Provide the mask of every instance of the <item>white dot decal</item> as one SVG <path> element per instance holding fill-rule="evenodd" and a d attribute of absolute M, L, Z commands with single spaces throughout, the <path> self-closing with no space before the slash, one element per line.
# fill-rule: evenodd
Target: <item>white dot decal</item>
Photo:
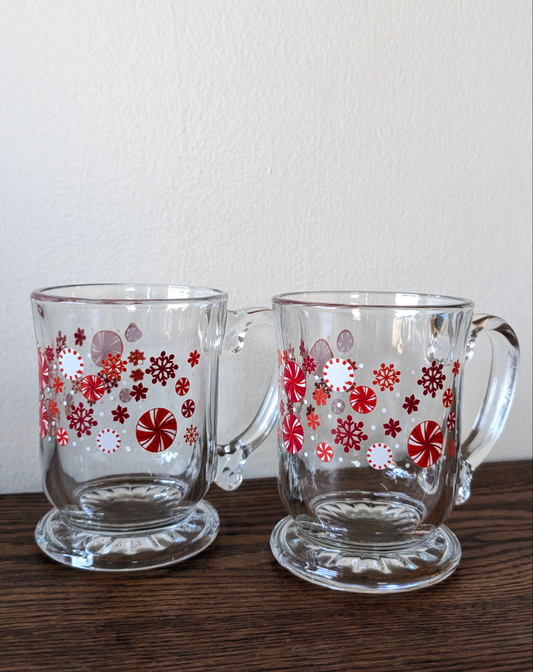
<path fill-rule="evenodd" d="M 69 348 L 64 348 L 59 355 L 59 362 L 60 370 L 64 377 L 72 381 L 79 379 L 83 375 L 84 365 L 82 357 L 76 350 Z"/>
<path fill-rule="evenodd" d="M 388 467 L 392 461 L 392 451 L 388 445 L 381 443 L 375 443 L 368 449 L 366 457 L 368 462 L 371 467 L 378 470 L 382 470 Z"/>
<path fill-rule="evenodd" d="M 323 374 L 326 385 L 331 389 L 338 392 L 348 390 L 353 386 L 355 374 L 352 365 L 345 360 L 338 358 L 332 358 L 324 365 Z"/>
<path fill-rule="evenodd" d="M 114 453 L 119 448 L 121 441 L 119 434 L 114 429 L 106 428 L 99 432 L 96 438 L 97 444 L 100 450 L 105 453 Z"/>

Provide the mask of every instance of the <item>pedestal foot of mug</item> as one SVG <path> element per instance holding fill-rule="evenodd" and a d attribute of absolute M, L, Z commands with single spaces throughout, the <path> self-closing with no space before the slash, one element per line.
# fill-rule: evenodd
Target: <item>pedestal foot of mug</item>
<path fill-rule="evenodd" d="M 458 566 L 461 555 L 461 547 L 455 534 L 444 525 L 414 542 L 395 547 L 383 548 L 331 543 L 326 546 L 323 542 L 319 545 L 299 529 L 295 520 L 289 516 L 280 521 L 273 530 L 271 537 L 271 550 L 280 564 L 298 577 L 319 585 L 339 590 L 366 593 L 390 593 L 410 591 L 430 586 L 447 578 Z"/>
<path fill-rule="evenodd" d="M 156 530 L 140 531 L 131 534 L 88 531 L 70 526 L 61 517 L 60 512 L 56 509 L 52 509 L 41 519 L 36 528 L 35 537 L 37 543 L 44 553 L 58 562 L 78 568 L 96 571 L 114 571 L 119 572 L 150 569 L 174 564 L 196 555 L 208 547 L 217 536 L 220 524 L 218 514 L 212 505 L 203 500 L 195 508 L 192 514 L 185 520 L 175 525 Z"/>

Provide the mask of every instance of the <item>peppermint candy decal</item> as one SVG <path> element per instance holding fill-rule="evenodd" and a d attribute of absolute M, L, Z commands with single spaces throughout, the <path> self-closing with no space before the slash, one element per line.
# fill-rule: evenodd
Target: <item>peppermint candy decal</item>
<path fill-rule="evenodd" d="M 96 439 L 97 445 L 99 449 L 103 452 L 108 454 L 116 452 L 120 446 L 121 442 L 120 435 L 114 430 L 110 428 L 105 428 L 98 433 Z"/>
<path fill-rule="evenodd" d="M 316 368 L 322 369 L 327 362 L 333 357 L 333 353 L 327 341 L 323 339 L 318 339 L 312 347 L 309 354 L 313 359 L 316 364 Z"/>
<path fill-rule="evenodd" d="M 69 442 L 69 436 L 67 432 L 64 428 L 59 427 L 57 430 L 56 439 L 57 437 L 57 442 L 60 446 L 65 447 Z"/>
<path fill-rule="evenodd" d="M 156 453 L 165 451 L 170 447 L 176 438 L 177 430 L 177 422 L 174 415 L 166 409 L 162 408 L 154 408 L 143 414 L 139 420 L 136 427 L 136 436 L 137 440 L 142 447 L 149 452 Z"/>
<path fill-rule="evenodd" d="M 304 441 L 304 430 L 298 418 L 294 414 L 290 413 L 284 417 L 282 425 L 282 432 L 283 442 L 286 449 L 290 454 L 296 454 L 302 449 Z"/>
<path fill-rule="evenodd" d="M 39 428 L 40 438 L 43 439 L 48 435 L 50 420 L 48 412 L 46 406 L 41 400 L 39 403 Z"/>
<path fill-rule="evenodd" d="M 106 359 L 110 355 L 116 356 L 117 355 L 121 356 L 123 351 L 123 344 L 119 335 L 113 331 L 103 330 L 104 331 L 97 332 L 93 338 L 91 348 L 91 356 L 93 361 L 97 366 L 101 366 L 102 361 Z"/>
<path fill-rule="evenodd" d="M 83 396 L 90 402 L 95 402 L 101 398 L 104 394 L 106 389 L 104 382 L 98 375 L 88 375 L 81 380 L 80 390 Z"/>
<path fill-rule="evenodd" d="M 70 348 L 64 348 L 59 355 L 59 368 L 63 376 L 71 381 L 76 381 L 83 375 L 84 363 L 82 356 L 75 350 Z"/>
<path fill-rule="evenodd" d="M 284 370 L 284 387 L 289 401 L 298 402 L 302 400 L 305 394 L 306 388 L 306 380 L 305 375 L 301 368 L 293 361 L 288 361 Z"/>
<path fill-rule="evenodd" d="M 326 442 L 322 442 L 317 445 L 316 451 L 317 457 L 324 462 L 329 462 L 334 458 L 334 454 L 333 448 Z"/>
<path fill-rule="evenodd" d="M 430 467 L 437 462 L 441 455 L 443 450 L 443 434 L 440 426 L 432 420 L 428 420 L 417 425 L 410 434 L 407 446 L 409 455 L 413 462 L 420 467 L 425 468 Z"/>
<path fill-rule="evenodd" d="M 352 334 L 348 329 L 341 331 L 337 339 L 337 347 L 340 352 L 345 353 L 349 351 L 353 347 L 354 343 L 354 339 Z"/>
<path fill-rule="evenodd" d="M 348 390 L 353 386 L 355 374 L 352 365 L 346 360 L 338 358 L 331 358 L 324 366 L 323 373 L 324 381 L 330 389 L 339 392 Z"/>
<path fill-rule="evenodd" d="M 382 470 L 387 468 L 392 463 L 393 459 L 392 451 L 388 445 L 383 443 L 373 443 L 368 450 L 366 456 L 368 464 L 373 468 L 377 470 Z"/>
<path fill-rule="evenodd" d="M 359 386 L 354 389 L 350 395 L 350 405 L 352 406 L 353 410 L 360 414 L 367 414 L 375 409 L 377 402 L 377 397 L 374 391 L 370 388 L 366 386 Z"/>
<path fill-rule="evenodd" d="M 38 360 L 39 382 L 39 389 L 43 390 L 48 386 L 49 382 L 49 368 L 48 361 L 45 355 L 38 348 Z"/>

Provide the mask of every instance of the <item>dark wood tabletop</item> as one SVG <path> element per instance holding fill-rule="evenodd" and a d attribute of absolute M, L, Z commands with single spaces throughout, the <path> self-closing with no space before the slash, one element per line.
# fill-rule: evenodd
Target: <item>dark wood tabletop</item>
<path fill-rule="evenodd" d="M 364 595 L 334 591 L 304 582 L 279 566 L 269 551 L 269 536 L 273 526 L 284 514 L 274 479 L 246 481 L 237 492 L 227 493 L 213 487 L 207 498 L 218 509 L 221 520 L 220 535 L 203 554 L 173 567 L 127 574 L 94 573 L 65 567 L 45 557 L 34 543 L 33 532 L 37 521 L 50 507 L 42 493 L 0 496 L 0 671 L 149 671 L 153 670 L 273 672 L 294 670 L 353 671 L 528 671 L 532 669 L 532 589 L 531 462 L 485 464 L 476 472 L 471 500 L 454 511 L 448 523 L 462 543 L 463 555 L 459 569 L 445 581 L 427 589 L 395 595 Z"/>

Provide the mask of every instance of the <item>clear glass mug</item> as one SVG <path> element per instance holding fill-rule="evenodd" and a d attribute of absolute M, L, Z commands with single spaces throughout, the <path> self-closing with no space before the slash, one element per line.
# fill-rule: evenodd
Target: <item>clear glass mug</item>
<path fill-rule="evenodd" d="M 468 499 L 471 474 L 492 448 L 507 419 L 516 383 L 519 353 L 516 335 L 505 321 L 489 315 L 473 315 L 474 303 L 463 299 L 415 294 L 368 292 L 311 292 L 276 296 L 273 300 L 278 345 L 279 417 L 278 442 L 279 492 L 289 515 L 278 523 L 271 536 L 271 549 L 280 564 L 301 578 L 334 589 L 369 593 L 407 591 L 431 585 L 448 577 L 459 564 L 461 549 L 457 538 L 444 524 L 454 506 Z M 486 395 L 472 431 L 462 440 L 461 421 L 463 372 L 479 333 L 487 333 L 492 345 L 492 366 Z"/>
<path fill-rule="evenodd" d="M 226 490 L 239 486 L 246 457 L 269 433 L 276 421 L 276 382 L 271 383 L 257 415 L 246 430 L 227 445 L 216 444 L 218 361 L 223 348 L 238 353 L 250 325 L 273 322 L 270 309 L 227 311 L 227 293 L 203 287 L 116 284 L 67 286 L 36 290 L 31 297 L 37 344 L 39 379 L 39 438 L 44 491 L 54 508 L 36 525 L 36 541 L 43 551 L 58 561 L 79 568 L 114 571 L 144 569 L 176 563 L 203 551 L 218 534 L 219 520 L 216 510 L 203 499 L 213 479 Z"/>

